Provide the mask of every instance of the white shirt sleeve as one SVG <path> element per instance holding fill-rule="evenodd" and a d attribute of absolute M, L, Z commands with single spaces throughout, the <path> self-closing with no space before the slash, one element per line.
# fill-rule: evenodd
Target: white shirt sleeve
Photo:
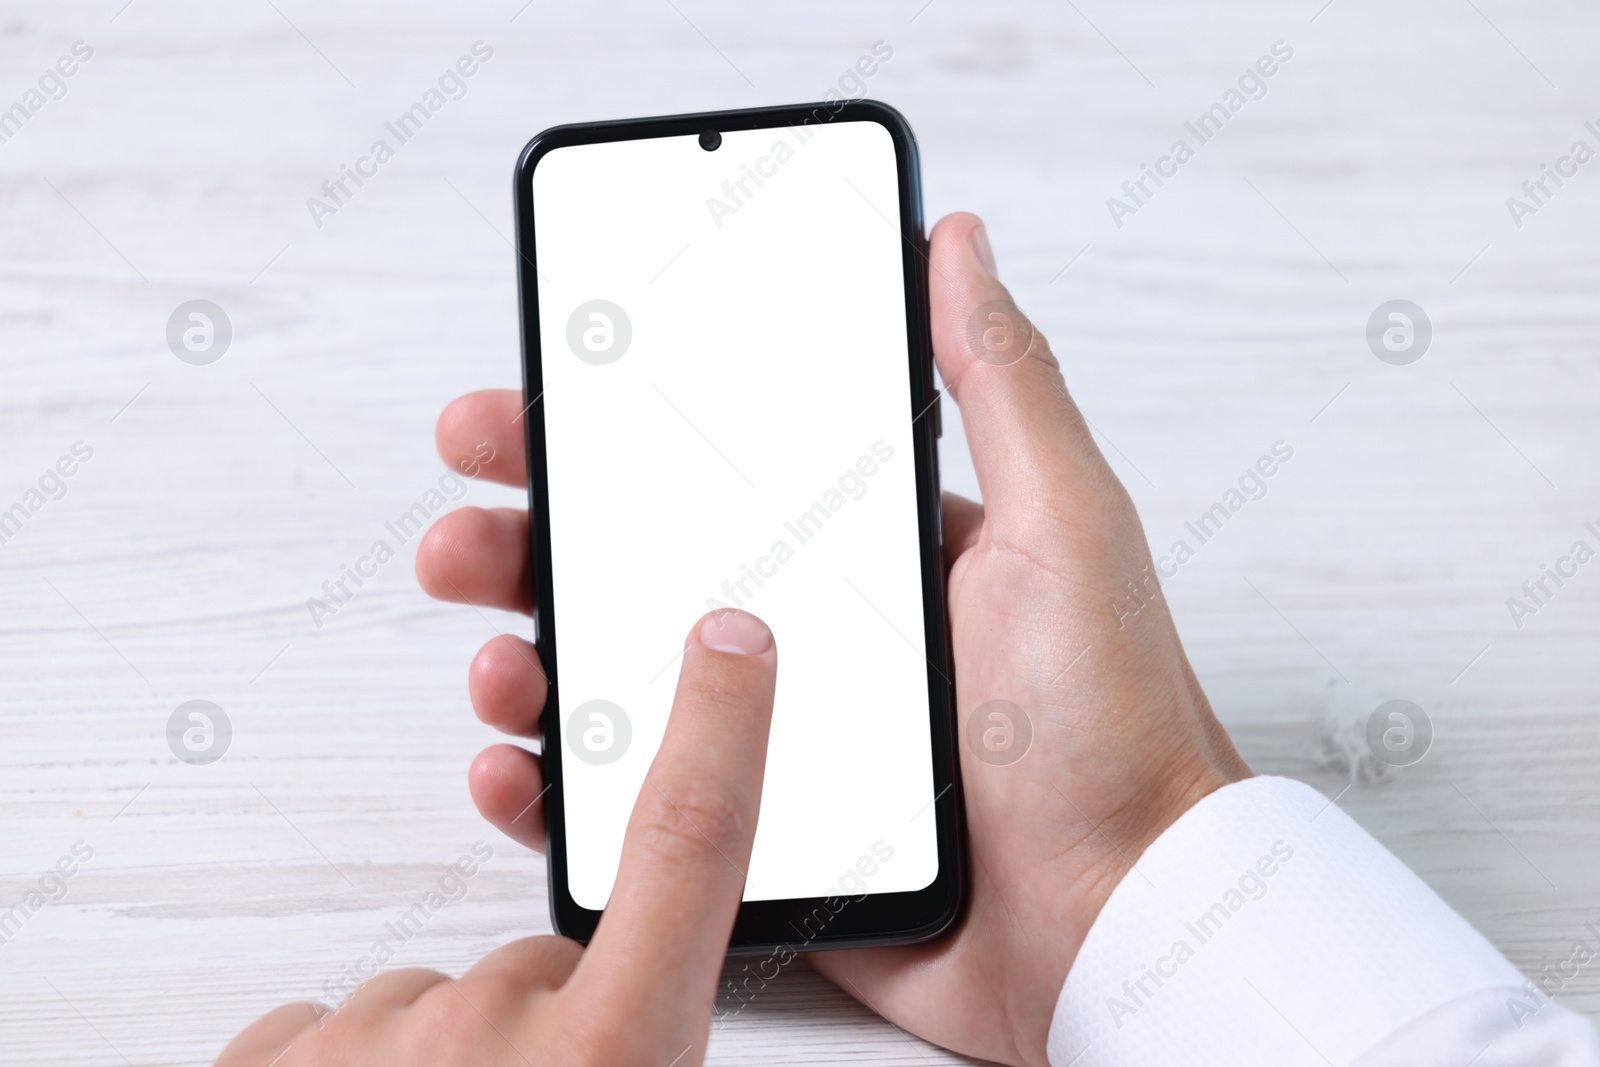
<path fill-rule="evenodd" d="M 1336 806 L 1304 783 L 1258 776 L 1226 787 L 1204 798 L 1155 841 L 1114 891 L 1093 925 L 1059 996 L 1047 1044 L 1052 1067 L 1118 1067 L 1178 1064 L 1253 1067 L 1600 1067 L 1600 1037 L 1589 1023 L 1554 1003 L 1545 990 L 1530 982 L 1419 878 Z M 1582 932 L 1568 966 L 1600 957 L 1599 925 Z"/>

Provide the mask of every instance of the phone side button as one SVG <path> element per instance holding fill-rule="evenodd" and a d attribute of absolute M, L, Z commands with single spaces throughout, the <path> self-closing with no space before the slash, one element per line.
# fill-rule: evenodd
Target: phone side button
<path fill-rule="evenodd" d="M 942 390 L 935 393 L 932 413 L 936 439 L 942 439 L 943 432 L 942 421 Z"/>

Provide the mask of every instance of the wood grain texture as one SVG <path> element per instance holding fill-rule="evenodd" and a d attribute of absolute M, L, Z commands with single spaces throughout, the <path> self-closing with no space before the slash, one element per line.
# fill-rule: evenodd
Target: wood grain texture
<path fill-rule="evenodd" d="M 509 180 L 516 151 L 537 130 L 559 122 L 818 99 L 879 39 L 895 51 L 867 88 L 906 113 L 921 141 L 928 217 L 961 207 L 986 215 L 1004 275 L 1061 352 L 1076 395 L 1137 502 L 1158 555 L 1278 440 L 1295 456 L 1167 587 L 1201 681 L 1252 764 L 1338 794 L 1351 780 L 1337 741 L 1387 697 L 1414 699 L 1433 716 L 1437 741 L 1423 763 L 1351 787 L 1339 801 L 1530 973 L 1563 959 L 1600 910 L 1600 795 L 1596 791 L 1600 563 L 1588 565 L 1518 629 L 1505 602 L 1600 519 L 1600 164 L 1590 164 L 1517 228 L 1505 202 L 1600 120 L 1599 14 L 1582 3 L 1333 0 L 1041 4 L 950 0 L 748 6 L 720 0 L 570 5 L 474 0 L 445 5 L 34 1 L 0 19 L 0 107 L 9 107 L 78 39 L 95 54 L 0 150 L 0 509 L 10 508 L 78 440 L 94 455 L 1 549 L 0 908 L 20 899 L 79 840 L 94 857 L 0 949 L 0 1060 L 30 1064 L 204 1064 L 239 1027 L 281 1001 L 316 996 L 479 838 L 495 856 L 395 959 L 458 972 L 492 945 L 546 928 L 542 864 L 480 824 L 464 789 L 467 760 L 493 736 L 472 718 L 464 686 L 467 659 L 492 630 L 524 632 L 525 620 L 430 603 L 411 576 L 412 542 L 320 629 L 304 605 L 438 480 L 431 421 L 454 394 L 518 381 Z M 923 1064 L 960 1061 L 899 1032 L 802 967 L 793 967 L 714 1041 L 711 1062 Z M 316 227 L 305 203 L 480 38 L 495 56 L 347 205 Z M 1105 206 L 1280 39 L 1294 58 L 1120 228 Z M 1372 309 L 1395 297 L 1422 304 L 1436 331 L 1425 359 L 1404 368 L 1375 360 L 1362 336 Z M 177 704 L 198 697 L 224 706 L 235 731 L 226 759 L 201 768 L 171 758 L 164 727 Z M 165 348 L 167 316 L 194 297 L 222 304 L 236 334 L 221 362 L 188 367 Z M 956 412 L 947 407 L 944 465 L 951 488 L 976 491 Z M 1600 1013 L 1600 970 L 1586 966 L 1559 994 L 1574 1009 Z M 515 504 L 516 492 L 477 486 L 468 501 Z"/>

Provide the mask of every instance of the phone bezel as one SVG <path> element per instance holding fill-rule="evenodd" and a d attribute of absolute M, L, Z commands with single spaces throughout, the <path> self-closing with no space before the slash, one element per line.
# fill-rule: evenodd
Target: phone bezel
<path fill-rule="evenodd" d="M 897 163 L 908 340 L 908 412 L 913 422 L 935 798 L 922 818 L 935 818 L 939 874 L 927 888 L 910 892 L 867 894 L 860 898 L 794 898 L 742 903 L 729 952 L 744 954 L 910 943 L 934 938 L 954 924 L 964 903 L 967 879 L 951 653 L 947 611 L 937 446 L 939 410 L 934 382 L 927 285 L 927 243 L 923 228 L 917 147 L 909 126 L 897 110 L 873 100 L 842 101 L 555 126 L 537 135 L 522 150 L 514 173 L 514 194 L 529 491 L 535 646 L 549 685 L 541 726 L 550 910 L 556 932 L 587 944 L 603 913 L 578 905 L 568 891 L 557 645 L 549 522 L 542 364 L 538 315 L 538 284 L 532 178 L 540 159 L 556 148 L 613 141 L 766 128 L 864 121 L 880 123 L 893 138 Z M 809 938 L 803 930 L 821 909 L 826 915 L 821 931 Z"/>

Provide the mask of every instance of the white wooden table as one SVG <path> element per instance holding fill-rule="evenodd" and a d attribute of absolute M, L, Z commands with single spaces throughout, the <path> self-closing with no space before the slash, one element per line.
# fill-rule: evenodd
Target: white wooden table
<path fill-rule="evenodd" d="M 542 863 L 480 824 L 464 789 L 467 760 L 494 735 L 469 712 L 464 668 L 491 629 L 523 631 L 523 620 L 429 602 L 410 573 L 414 541 L 319 629 L 304 606 L 440 476 L 430 428 L 439 407 L 462 390 L 518 381 L 508 179 L 517 150 L 535 131 L 558 122 L 818 99 L 879 39 L 895 51 L 867 88 L 906 112 L 921 140 L 929 218 L 963 207 L 987 216 L 1005 276 L 1063 354 L 1071 383 L 1162 552 L 1279 439 L 1293 458 L 1167 588 L 1201 680 L 1253 766 L 1340 793 L 1351 781 L 1332 744 L 1391 696 L 1423 705 L 1437 730 L 1429 757 L 1339 799 L 1527 971 L 1563 960 L 1600 910 L 1599 563 L 1590 563 L 1517 628 L 1505 602 L 1600 521 L 1600 162 L 1581 170 L 1517 228 L 1505 202 L 1600 120 L 1599 12 L 1574 0 L 1531 8 L 1504 0 L 1254 2 L 742 4 L 719 0 L 596 4 L 479 0 L 442 5 L 174 0 L 33 1 L 0 17 L 0 107 L 10 107 L 79 39 L 94 53 L 0 148 L 0 510 L 23 503 L 27 518 L 1 546 L 0 912 L 21 901 L 78 841 L 93 856 L 0 947 L 0 1061 L 33 1064 L 204 1064 L 240 1026 L 283 1000 L 316 996 L 479 838 L 495 856 L 395 959 L 458 971 L 495 944 L 547 928 Z M 956 1063 L 900 1033 L 799 967 L 715 1040 L 714 1063 Z M 494 57 L 320 229 L 305 205 L 479 39 Z M 1280 39 L 1294 57 L 1118 229 L 1105 206 Z M 1391 367 L 1367 350 L 1364 324 L 1378 304 L 1400 297 L 1425 308 L 1435 335 L 1421 362 Z M 209 367 L 180 363 L 164 340 L 167 317 L 189 299 L 214 300 L 233 322 L 232 347 Z M 234 731 L 225 759 L 193 767 L 167 750 L 167 718 L 192 698 L 223 706 Z M 28 489 L 80 440 L 93 451 L 56 498 L 28 508 Z M 1588 965 L 1558 995 L 1577 1010 L 1600 1013 L 1600 968 Z M 975 488 L 951 409 L 945 471 L 954 488 Z M 511 504 L 518 493 L 479 485 L 469 502 Z"/>

